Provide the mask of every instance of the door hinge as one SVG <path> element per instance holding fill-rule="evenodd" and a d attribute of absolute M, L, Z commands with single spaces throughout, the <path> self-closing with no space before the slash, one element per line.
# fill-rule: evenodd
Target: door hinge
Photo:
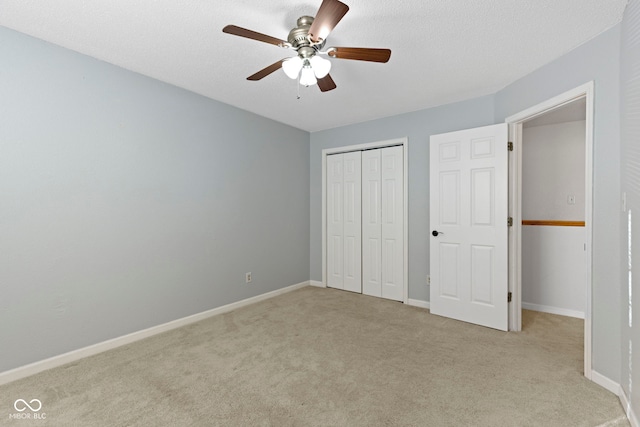
<path fill-rule="evenodd" d="M 513 151 L 514 145 L 513 147 L 513 142 L 508 142 L 508 151 Z"/>
<path fill-rule="evenodd" d="M 513 219 L 512 217 L 508 217 L 508 218 L 507 222 L 509 227 L 513 226 Z"/>
<path fill-rule="evenodd" d="M 512 292 L 508 292 L 507 301 L 508 303 L 512 302 Z"/>

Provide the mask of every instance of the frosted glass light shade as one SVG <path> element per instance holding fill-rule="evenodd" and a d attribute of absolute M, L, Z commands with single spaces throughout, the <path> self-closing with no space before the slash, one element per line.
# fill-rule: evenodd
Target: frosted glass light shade
<path fill-rule="evenodd" d="M 316 77 L 319 79 L 324 78 L 329 72 L 331 68 L 331 62 L 317 55 L 310 58 L 310 63 L 312 67 Z"/>
<path fill-rule="evenodd" d="M 310 66 L 306 66 L 302 68 L 300 80 L 300 84 L 301 84 L 305 86 L 310 86 L 315 84 L 318 83 L 313 70 Z"/>
<path fill-rule="evenodd" d="M 300 57 L 296 56 L 285 60 L 282 64 L 282 68 L 285 73 L 289 78 L 293 79 L 297 78 L 303 65 L 303 61 Z"/>

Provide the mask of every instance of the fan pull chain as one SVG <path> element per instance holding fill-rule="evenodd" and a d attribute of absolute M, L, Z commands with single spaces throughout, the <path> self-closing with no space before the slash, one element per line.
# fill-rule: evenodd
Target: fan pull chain
<path fill-rule="evenodd" d="M 298 78 L 297 81 L 297 100 L 300 100 L 301 99 L 300 90 L 300 82 Z"/>

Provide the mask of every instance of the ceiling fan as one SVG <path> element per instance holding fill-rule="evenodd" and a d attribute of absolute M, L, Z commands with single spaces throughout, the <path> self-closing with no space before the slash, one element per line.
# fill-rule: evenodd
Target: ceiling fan
<path fill-rule="evenodd" d="M 320 55 L 327 55 L 332 58 L 367 61 L 385 63 L 389 60 L 391 53 L 389 49 L 343 47 L 331 47 L 324 51 L 323 50 L 328 35 L 350 9 L 347 5 L 337 0 L 323 0 L 315 18 L 310 16 L 302 16 L 297 21 L 297 26 L 291 30 L 286 41 L 234 25 L 228 25 L 223 28 L 223 32 L 295 50 L 298 56 L 282 59 L 268 66 L 247 78 L 251 81 L 258 81 L 281 68 L 292 79 L 299 79 L 300 84 L 307 86 L 318 84 L 319 89 L 323 92 L 334 90 L 337 86 L 329 74 L 331 62 Z"/>

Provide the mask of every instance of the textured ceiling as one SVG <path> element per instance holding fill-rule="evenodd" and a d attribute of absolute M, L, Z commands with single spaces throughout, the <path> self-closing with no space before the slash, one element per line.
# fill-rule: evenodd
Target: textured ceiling
<path fill-rule="evenodd" d="M 587 41 L 621 21 L 627 0 L 342 0 L 351 8 L 328 38 L 326 46 L 390 48 L 393 53 L 388 64 L 333 59 L 331 74 L 338 88 L 322 94 L 317 87 L 300 88 L 301 99 L 297 99 L 297 84 L 279 71 L 257 82 L 246 81 L 246 77 L 294 52 L 276 46 L 225 34 L 221 31 L 226 24 L 233 24 L 285 40 L 299 15 L 314 15 L 322 0 L 0 0 L 0 25 L 16 30 L 304 130 L 315 131 L 412 111 L 492 93 Z"/>

